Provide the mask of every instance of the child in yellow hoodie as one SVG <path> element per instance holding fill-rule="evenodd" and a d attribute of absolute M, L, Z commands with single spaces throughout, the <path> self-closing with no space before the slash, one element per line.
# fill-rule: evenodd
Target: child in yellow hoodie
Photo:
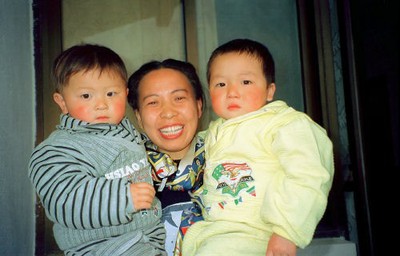
<path fill-rule="evenodd" d="M 310 243 L 317 225 L 325 211 L 334 173 L 333 152 L 332 144 L 325 130 L 304 113 L 295 110 L 282 101 L 272 101 L 276 89 L 274 60 L 267 47 L 260 43 L 249 39 L 235 39 L 215 49 L 208 62 L 207 77 L 213 110 L 220 118 L 210 124 L 205 140 L 206 164 L 203 197 L 205 206 L 203 220 L 190 227 L 183 242 L 183 255 L 286 255 L 295 256 L 297 247 L 303 248 Z"/>

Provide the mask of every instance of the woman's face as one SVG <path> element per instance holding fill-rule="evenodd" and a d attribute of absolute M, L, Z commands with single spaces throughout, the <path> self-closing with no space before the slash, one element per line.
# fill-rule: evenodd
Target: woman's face
<path fill-rule="evenodd" d="M 194 92 L 190 83 L 184 74 L 173 69 L 164 68 L 152 71 L 144 76 L 139 85 L 139 109 L 135 113 L 141 127 L 153 143 L 158 146 L 160 151 L 167 153 L 174 159 L 182 159 L 187 152 L 196 133 L 202 112 L 202 104 L 201 100 L 196 100 Z"/>

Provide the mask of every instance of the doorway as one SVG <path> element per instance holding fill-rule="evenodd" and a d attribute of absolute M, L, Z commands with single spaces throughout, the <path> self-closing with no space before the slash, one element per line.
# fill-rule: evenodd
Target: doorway
<path fill-rule="evenodd" d="M 248 0 L 221 0 L 206 0 L 202 1 L 188 0 L 121 0 L 117 1 L 97 0 L 80 1 L 76 0 L 39 1 L 35 4 L 37 21 L 35 42 L 39 57 L 35 64 L 37 69 L 37 99 L 38 127 L 37 144 L 48 137 L 58 122 L 59 112 L 51 96 L 53 92 L 49 78 L 52 60 L 63 50 L 75 44 L 84 42 L 102 44 L 115 50 L 125 60 L 129 74 L 145 62 L 155 59 L 175 58 L 192 62 L 197 69 L 205 87 L 205 67 L 212 50 L 220 44 L 234 38 L 245 37 L 257 40 L 268 45 L 275 59 L 277 70 L 276 78 L 278 89 L 276 97 L 283 99 L 299 110 L 305 111 L 319 123 L 326 128 L 334 143 L 340 144 L 340 137 L 335 88 L 329 85 L 335 84 L 334 77 L 333 56 L 322 50 L 333 46 L 328 21 L 325 14 L 329 12 L 329 7 L 322 3 L 311 6 L 307 1 L 275 0 L 254 0 L 250 6 Z M 347 222 L 343 191 L 343 180 L 341 159 L 336 159 L 336 176 L 327 211 L 316 233 L 317 237 L 347 236 Z M 38 202 L 37 207 L 38 218 L 37 225 L 37 255 L 48 255 L 59 252 L 52 234 L 52 225 L 45 216 L 44 211 Z M 208 103 L 203 120 L 203 129 L 215 117 Z M 316 35 L 315 21 L 325 32 Z M 128 115 L 133 121 L 133 115 L 128 108 Z M 316 14 L 315 9 L 322 13 Z"/>

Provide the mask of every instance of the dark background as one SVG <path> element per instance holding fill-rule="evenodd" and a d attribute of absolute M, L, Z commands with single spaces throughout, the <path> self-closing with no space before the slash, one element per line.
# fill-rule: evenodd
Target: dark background
<path fill-rule="evenodd" d="M 353 162 L 354 180 L 353 187 L 355 194 L 360 255 L 390 255 L 389 251 L 396 251 L 396 243 L 387 232 L 396 232 L 394 228 L 396 221 L 394 214 L 398 200 L 395 195 L 393 182 L 399 171 L 399 35 L 399 1 L 395 0 L 345 0 L 339 2 L 339 17 L 343 55 L 343 66 L 345 82 L 347 113 L 349 117 L 349 136 Z"/>

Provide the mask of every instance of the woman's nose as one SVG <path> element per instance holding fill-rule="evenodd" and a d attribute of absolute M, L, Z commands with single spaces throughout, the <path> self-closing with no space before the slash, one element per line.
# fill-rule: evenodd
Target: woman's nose
<path fill-rule="evenodd" d="M 170 119 L 171 118 L 175 116 L 176 116 L 177 112 L 173 107 L 169 106 L 163 106 L 162 112 L 161 113 L 161 117 L 164 118 Z"/>

